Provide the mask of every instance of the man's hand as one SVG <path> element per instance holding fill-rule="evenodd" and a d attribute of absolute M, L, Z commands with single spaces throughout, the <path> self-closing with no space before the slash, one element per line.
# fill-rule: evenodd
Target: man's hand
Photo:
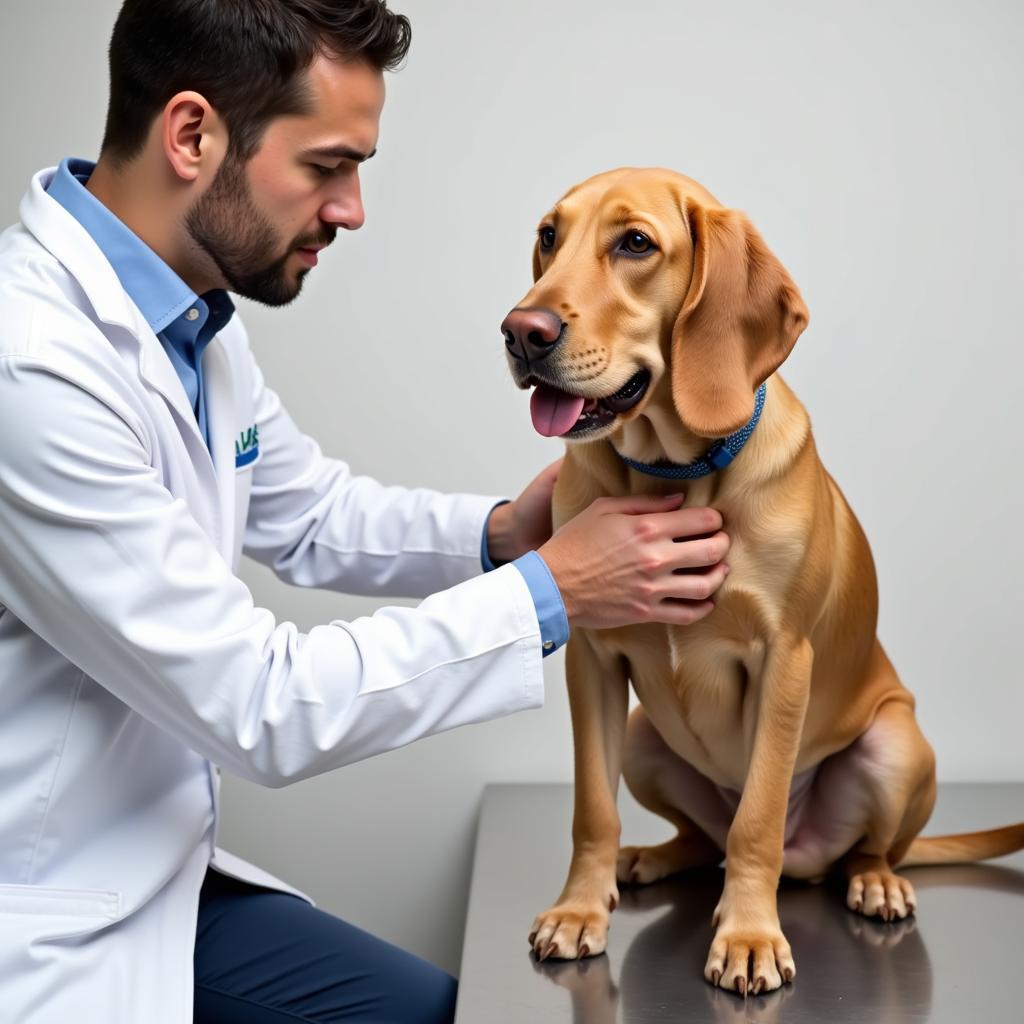
<path fill-rule="evenodd" d="M 719 511 L 710 508 L 682 507 L 683 495 L 637 495 L 599 498 L 566 524 L 537 552 L 547 564 L 559 588 L 571 626 L 606 628 L 641 622 L 689 624 L 707 616 L 714 608 L 713 596 L 729 572 L 723 560 L 730 546 Z"/>
<path fill-rule="evenodd" d="M 488 521 L 487 542 L 489 555 L 495 563 L 510 561 L 530 551 L 538 548 L 552 537 L 552 494 L 564 457 L 548 466 L 532 480 L 515 500 L 495 508 Z"/>

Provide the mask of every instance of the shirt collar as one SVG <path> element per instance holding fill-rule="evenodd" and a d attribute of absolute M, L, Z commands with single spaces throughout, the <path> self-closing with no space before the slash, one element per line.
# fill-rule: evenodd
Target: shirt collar
<path fill-rule="evenodd" d="M 48 193 L 82 224 L 106 256 L 125 291 L 139 309 L 155 334 L 159 334 L 170 324 L 196 304 L 197 296 L 169 265 L 84 187 L 95 166 L 94 162 L 76 158 L 64 158 L 47 188 Z M 234 306 L 224 290 L 216 289 L 203 294 L 208 304 L 217 308 L 219 327 L 228 321 Z"/>

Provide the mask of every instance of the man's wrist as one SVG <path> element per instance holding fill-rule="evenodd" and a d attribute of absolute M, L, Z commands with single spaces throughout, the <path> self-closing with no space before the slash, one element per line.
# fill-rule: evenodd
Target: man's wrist
<path fill-rule="evenodd" d="M 491 561 L 496 564 L 512 561 L 523 553 L 516 536 L 513 507 L 513 502 L 506 502 L 493 509 L 487 523 L 487 551 Z"/>

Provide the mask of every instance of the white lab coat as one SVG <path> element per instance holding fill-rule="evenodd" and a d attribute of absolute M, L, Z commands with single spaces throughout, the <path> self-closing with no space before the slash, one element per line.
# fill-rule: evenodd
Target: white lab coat
<path fill-rule="evenodd" d="M 330 458 L 296 428 L 254 363 L 238 314 L 202 356 L 213 457 L 200 436 L 189 401 L 163 349 L 87 231 L 44 191 L 53 168 L 35 174 L 20 207 L 21 221 L 0 236 L 0 1019 L 5 1021 L 185 1024 L 192 1021 L 193 957 L 198 895 L 207 867 L 282 890 L 296 891 L 217 847 L 219 768 L 267 786 L 283 786 L 449 728 L 539 706 L 543 698 L 539 626 L 529 588 L 512 564 L 482 575 L 478 551 L 485 516 L 497 498 L 383 486 Z M 243 549 L 292 583 L 362 594 L 426 597 L 416 608 L 383 607 L 372 616 L 320 625 L 305 635 L 259 606 L 235 574 Z M 234 442 L 259 430 L 259 458 L 236 470 Z"/>

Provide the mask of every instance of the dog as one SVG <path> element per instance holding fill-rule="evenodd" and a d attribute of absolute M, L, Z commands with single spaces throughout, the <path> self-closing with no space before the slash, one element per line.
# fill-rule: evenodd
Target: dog
<path fill-rule="evenodd" d="M 845 876 L 848 908 L 871 919 L 900 920 L 917 909 L 914 890 L 896 867 L 997 857 L 1024 847 L 1024 824 L 964 836 L 916 838 L 931 815 L 936 793 L 935 757 L 913 714 L 916 705 L 877 639 L 877 580 L 868 541 L 848 503 L 818 457 L 805 408 L 777 372 L 810 320 L 800 290 L 744 213 L 724 207 L 700 183 L 670 170 L 622 168 L 596 175 L 569 190 L 541 220 L 533 252 L 533 286 L 501 324 L 513 380 L 529 390 L 536 429 L 568 443 L 552 500 L 555 529 L 603 495 L 686 493 L 686 505 L 717 508 L 731 540 L 730 571 L 708 616 L 688 626 L 645 623 L 601 630 L 573 628 L 565 656 L 576 754 L 573 853 L 566 884 L 555 904 L 535 919 L 528 938 L 537 956 L 567 959 L 601 954 L 621 883 L 649 883 L 693 866 L 726 864 L 704 976 L 710 984 L 742 994 L 774 990 L 795 976 L 793 953 L 780 927 L 776 897 L 780 876 L 817 881 L 836 871 Z M 639 802 L 677 827 L 675 838 L 654 847 L 621 846 L 616 800 L 620 775 Z M 632 683 L 640 704 L 628 714 L 628 683 Z"/>

